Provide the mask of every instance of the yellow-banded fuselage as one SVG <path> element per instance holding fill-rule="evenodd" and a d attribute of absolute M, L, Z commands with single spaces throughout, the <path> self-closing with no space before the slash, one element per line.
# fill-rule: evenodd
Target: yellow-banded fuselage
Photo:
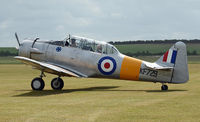
<path fill-rule="evenodd" d="M 22 44 L 19 41 L 17 35 L 16 35 L 19 45 L 19 56 L 15 57 L 16 59 L 20 60 L 25 63 L 31 65 L 37 69 L 41 70 L 40 78 L 35 78 L 32 82 L 32 86 L 33 90 L 42 90 L 44 87 L 44 82 L 42 79 L 44 72 L 51 73 L 59 76 L 57 78 L 53 79 L 51 84 L 53 89 L 62 89 L 64 83 L 60 77 L 62 76 L 85 77 L 94 77 L 111 78 L 136 81 L 136 80 L 157 82 L 166 83 L 183 83 L 187 82 L 189 78 L 188 74 L 187 61 L 187 56 L 186 47 L 184 43 L 178 42 L 169 49 L 164 55 L 159 58 L 156 62 L 152 63 L 140 60 L 132 57 L 126 56 L 122 54 L 112 45 L 107 43 L 81 37 L 73 36 L 68 36 L 65 40 L 57 41 L 38 41 L 38 38 L 33 41 L 29 40 L 24 40 Z"/>

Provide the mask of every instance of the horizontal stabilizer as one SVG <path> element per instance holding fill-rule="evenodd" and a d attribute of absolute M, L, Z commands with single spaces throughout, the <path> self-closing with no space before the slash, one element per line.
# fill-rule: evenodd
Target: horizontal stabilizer
<path fill-rule="evenodd" d="M 151 63 L 145 62 L 145 66 L 151 69 L 160 70 L 172 70 L 173 68 L 174 67 L 162 66 L 156 63 Z"/>

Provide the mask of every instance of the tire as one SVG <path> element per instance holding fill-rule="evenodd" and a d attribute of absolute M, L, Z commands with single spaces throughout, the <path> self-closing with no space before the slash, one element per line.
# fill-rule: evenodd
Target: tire
<path fill-rule="evenodd" d="M 166 85 L 162 85 L 161 88 L 161 90 L 166 91 L 168 90 L 168 86 Z"/>
<path fill-rule="evenodd" d="M 51 85 L 52 89 L 56 90 L 60 90 L 64 87 L 64 83 L 62 79 L 58 77 L 59 78 L 55 78 L 51 81 Z"/>
<path fill-rule="evenodd" d="M 41 78 L 34 78 L 31 83 L 31 86 L 33 90 L 43 90 L 45 85 L 44 80 Z"/>

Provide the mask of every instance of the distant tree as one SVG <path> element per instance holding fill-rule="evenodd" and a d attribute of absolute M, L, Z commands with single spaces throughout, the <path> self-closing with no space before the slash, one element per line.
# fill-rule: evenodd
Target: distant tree
<path fill-rule="evenodd" d="M 11 52 L 7 50 L 5 51 L 0 51 L 0 56 L 16 56 L 18 54 L 16 53 L 11 53 Z"/>
<path fill-rule="evenodd" d="M 197 51 L 195 50 L 192 50 L 194 51 L 190 54 L 194 55 L 197 55 Z"/>

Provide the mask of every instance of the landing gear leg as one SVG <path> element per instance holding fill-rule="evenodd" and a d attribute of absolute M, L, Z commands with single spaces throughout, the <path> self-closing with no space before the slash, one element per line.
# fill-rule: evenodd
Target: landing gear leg
<path fill-rule="evenodd" d="M 162 83 L 161 90 L 163 91 L 167 91 L 168 90 L 168 86 L 166 84 Z"/>
<path fill-rule="evenodd" d="M 45 77 L 46 77 L 46 76 L 43 71 L 42 71 L 40 75 L 40 78 Z"/>
<path fill-rule="evenodd" d="M 32 89 L 35 90 L 43 90 L 45 85 L 44 80 L 41 78 L 45 76 L 42 70 L 40 77 L 37 77 L 32 80 L 31 85 Z"/>

